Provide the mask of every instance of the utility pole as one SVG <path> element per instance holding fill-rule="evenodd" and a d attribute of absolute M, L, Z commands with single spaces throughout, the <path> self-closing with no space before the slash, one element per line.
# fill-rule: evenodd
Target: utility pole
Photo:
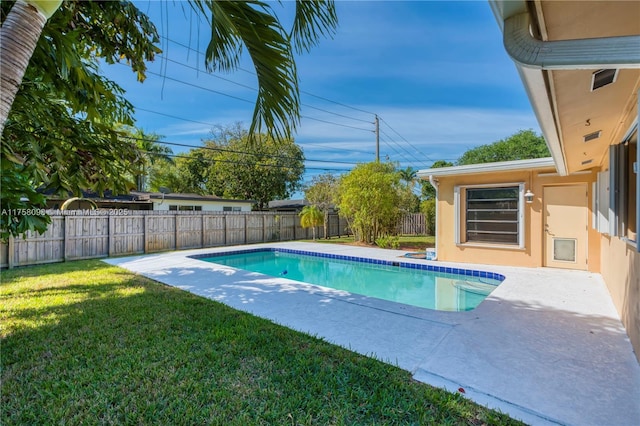
<path fill-rule="evenodd" d="M 377 114 L 375 114 L 375 125 L 376 145 L 376 162 L 380 162 L 379 153 L 380 148 L 379 145 L 379 118 Z"/>

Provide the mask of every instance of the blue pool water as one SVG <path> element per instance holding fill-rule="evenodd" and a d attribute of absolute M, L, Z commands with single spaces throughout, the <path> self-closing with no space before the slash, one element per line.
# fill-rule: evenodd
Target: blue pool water
<path fill-rule="evenodd" d="M 449 311 L 467 311 L 475 308 L 504 280 L 504 276 L 493 273 L 402 262 L 395 262 L 282 249 L 255 249 L 237 252 L 201 255 L 197 257 L 201 260 L 276 277 L 281 277 L 367 296 L 430 309 Z"/>

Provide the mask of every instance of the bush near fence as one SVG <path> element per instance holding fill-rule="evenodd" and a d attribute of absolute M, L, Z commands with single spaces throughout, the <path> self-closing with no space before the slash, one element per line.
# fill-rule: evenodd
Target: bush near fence
<path fill-rule="evenodd" d="M 151 253 L 164 251 L 308 239 L 312 239 L 312 229 L 300 227 L 300 218 L 297 213 L 281 212 L 236 212 L 138 211 L 128 210 L 110 214 L 106 211 L 57 211 L 50 213 L 52 221 L 45 233 L 27 232 L 23 238 L 9 238 L 8 242 L 0 244 L 0 267 L 11 267 L 94 258 Z M 404 218 L 397 228 L 401 234 L 424 234 L 424 217 L 420 218 Z M 348 235 L 347 221 L 332 213 L 329 217 L 328 237 Z M 321 227 L 318 235 L 323 236 Z"/>

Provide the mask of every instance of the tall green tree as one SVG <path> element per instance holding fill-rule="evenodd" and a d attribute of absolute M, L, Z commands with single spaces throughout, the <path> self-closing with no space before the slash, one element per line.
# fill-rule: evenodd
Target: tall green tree
<path fill-rule="evenodd" d="M 488 144 L 482 145 L 467 151 L 458 159 L 457 164 L 462 165 L 475 164 L 504 161 L 518 160 L 548 157 L 550 153 L 543 137 L 536 134 L 532 129 L 527 130 L 521 130 L 514 134 L 504 139 Z"/>
<path fill-rule="evenodd" d="M 339 214 L 346 219 L 354 233 L 356 240 L 372 245 L 379 237 L 394 233 L 397 221 L 401 213 L 399 208 L 401 185 L 399 175 L 392 163 L 371 162 L 357 165 L 353 170 L 340 178 L 338 194 L 338 204 Z"/>
<path fill-rule="evenodd" d="M 328 222 L 329 212 L 335 204 L 335 200 L 338 187 L 338 178 L 330 172 L 313 177 L 310 185 L 307 186 L 304 191 L 305 197 L 311 204 L 315 206 L 323 213 L 324 219 L 323 223 L 324 233 L 324 237 L 328 239 Z"/>
<path fill-rule="evenodd" d="M 145 74 L 145 62 L 153 59 L 159 48 L 155 45 L 159 41 L 154 25 L 132 3 L 66 1 L 44 27 L 6 121 L 0 146 L 2 174 L 11 183 L 1 188 L 2 212 L 30 212 L 36 207 L 44 207 L 44 197 L 38 196 L 35 189 L 40 188 L 50 192 L 79 195 L 82 190 L 93 190 L 100 193 L 107 189 L 120 192 L 130 189 L 134 184 L 125 177 L 130 176 L 137 158 L 137 150 L 134 144 L 120 139 L 116 128 L 120 123 L 133 124 L 131 105 L 124 99 L 122 90 L 112 82 L 98 74 L 99 59 L 107 62 L 126 61 L 142 80 Z M 26 230 L 45 231 L 48 217 L 19 214 L 3 215 L 1 220 L 2 237 L 17 235 Z M 9 11 L 15 10 L 11 1 L 1 3 L 3 37 L 11 35 Z M 2 61 L 0 73 L 4 75 L 15 64 Z M 11 46 L 2 45 L 2 52 L 12 58 Z M 18 9 L 25 5 L 16 3 Z"/>
<path fill-rule="evenodd" d="M 265 134 L 250 137 L 250 133 L 239 124 L 223 128 L 217 128 L 212 134 L 212 138 L 204 141 L 203 148 L 192 150 L 185 158 L 178 161 L 179 176 L 183 176 L 187 189 L 198 193 L 213 194 L 227 198 L 255 200 L 257 209 L 265 209 L 270 200 L 285 199 L 301 187 L 301 181 L 304 171 L 304 157 L 302 149 L 291 139 L 277 141 Z"/>

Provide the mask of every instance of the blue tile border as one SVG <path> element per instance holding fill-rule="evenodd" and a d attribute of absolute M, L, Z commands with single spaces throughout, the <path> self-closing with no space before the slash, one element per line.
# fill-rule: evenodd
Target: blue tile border
<path fill-rule="evenodd" d="M 275 248 L 244 249 L 222 252 L 207 253 L 188 256 L 189 258 L 198 259 L 212 258 L 230 255 L 260 252 L 278 252 L 342 260 L 388 266 L 396 266 L 409 269 L 415 269 L 433 272 L 477 277 L 491 279 L 501 282 L 506 278 L 504 275 L 491 272 L 439 266 L 427 264 L 411 263 L 376 259 L 332 254 L 282 248 Z"/>

